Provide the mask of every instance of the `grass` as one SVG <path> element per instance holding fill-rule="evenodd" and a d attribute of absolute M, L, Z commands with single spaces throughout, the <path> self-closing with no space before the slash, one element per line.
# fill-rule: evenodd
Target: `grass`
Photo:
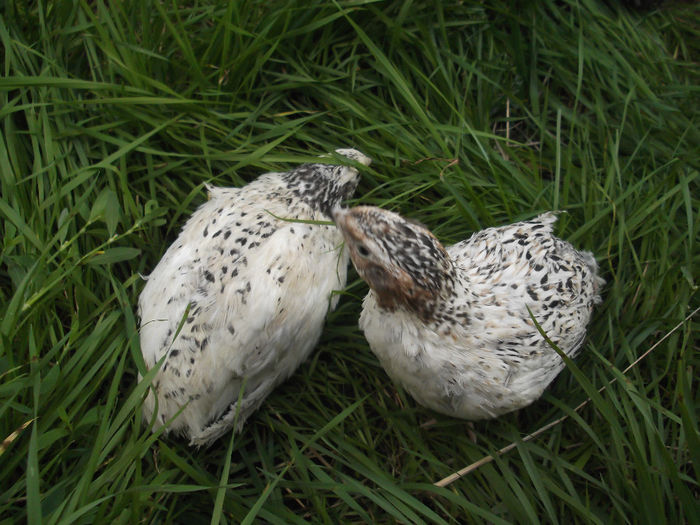
<path fill-rule="evenodd" d="M 9 1 L 0 6 L 0 216 L 2 220 L 0 276 L 0 517 L 1 523 L 126 523 L 473 522 L 698 523 L 699 467 L 697 318 L 700 219 L 699 38 L 697 6 L 683 2 L 644 12 L 589 0 L 542 1 L 511 8 L 511 2 L 241 1 Z M 387 379 L 356 326 L 365 285 L 353 274 L 312 358 L 272 395 L 239 436 L 227 436 L 209 449 L 193 450 L 179 440 L 150 434 L 139 422 L 144 386 L 136 383 L 140 357 L 135 306 L 143 281 L 194 208 L 205 199 L 204 184 L 241 185 L 267 170 L 284 169 L 335 148 L 353 146 L 375 159 L 364 173 L 356 201 L 395 209 L 426 224 L 448 244 L 480 228 L 508 223 L 551 209 L 563 209 L 558 234 L 597 255 L 607 284 L 583 353 L 531 408 L 474 426 L 475 443 L 465 422 L 443 417 L 421 407 Z M 515 448 L 443 488 L 432 483 L 512 443 Z M 526 442 L 523 437 L 564 416 L 569 417 Z M 621 372 L 667 335 L 642 361 Z"/>

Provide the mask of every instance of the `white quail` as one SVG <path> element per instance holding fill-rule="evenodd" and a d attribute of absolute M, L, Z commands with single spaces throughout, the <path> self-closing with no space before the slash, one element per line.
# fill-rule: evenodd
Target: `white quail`
<path fill-rule="evenodd" d="M 355 167 L 307 163 L 285 173 L 267 173 L 241 188 L 209 188 L 210 199 L 198 208 L 149 276 L 139 299 L 141 348 L 146 366 L 151 369 L 164 355 L 168 355 L 152 383 L 142 409 L 147 422 L 155 415 L 154 431 L 183 409 L 167 429 L 188 437 L 192 446 L 209 444 L 234 426 L 237 432 L 262 401 L 306 359 L 318 341 L 327 312 L 335 307 L 338 297 L 331 292 L 345 287 L 348 255 L 342 248 L 342 236 L 335 226 L 283 221 L 275 217 L 295 220 L 330 221 L 330 210 L 353 195 L 360 175 Z M 336 153 L 367 166 L 371 160 L 354 149 L 339 149 Z M 189 305 L 189 311 L 179 334 L 177 328 Z M 239 407 L 240 390 L 244 389 Z"/>
<path fill-rule="evenodd" d="M 362 206 L 349 209 L 334 209 L 334 219 L 343 234 L 354 265 L 371 290 L 365 298 L 359 324 L 372 349 L 389 376 L 413 396 L 418 403 L 446 415 L 473 420 L 491 418 L 527 406 L 539 397 L 564 366 L 562 359 L 539 333 L 528 312 L 528 306 L 546 334 L 566 354 L 573 357 L 582 345 L 593 306 L 601 301 L 599 293 L 604 282 L 598 275 L 596 262 L 591 253 L 579 251 L 551 233 L 556 214 L 546 213 L 531 220 L 476 232 L 468 239 L 446 248 L 423 226 L 384 209 Z"/>

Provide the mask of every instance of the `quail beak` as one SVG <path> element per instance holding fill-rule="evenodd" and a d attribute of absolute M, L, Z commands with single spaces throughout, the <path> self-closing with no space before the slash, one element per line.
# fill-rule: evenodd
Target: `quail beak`
<path fill-rule="evenodd" d="M 345 148 L 343 149 L 336 149 L 335 152 L 340 155 L 344 156 L 357 162 L 365 166 L 369 166 L 371 164 L 372 160 L 368 157 L 359 151 L 354 149 Z"/>
<path fill-rule="evenodd" d="M 350 249 L 351 256 L 353 255 L 354 251 L 353 245 L 356 240 L 360 239 L 361 233 L 358 228 L 352 213 L 349 209 L 337 207 L 331 211 L 333 220 L 345 239 L 346 243 Z M 356 260 L 354 256 L 352 260 Z"/>
<path fill-rule="evenodd" d="M 332 219 L 335 221 L 339 228 L 341 227 L 340 221 L 344 219 L 345 216 L 346 218 L 347 213 L 347 209 L 342 208 L 338 206 L 331 210 Z"/>
<path fill-rule="evenodd" d="M 356 251 L 356 245 L 364 241 L 364 235 L 358 224 L 357 218 L 352 210 L 340 208 L 338 207 L 332 211 L 332 216 L 335 223 L 341 232 L 344 238 L 352 260 L 356 268 L 361 272 L 367 267 L 368 261 L 364 258 L 359 256 Z"/>
<path fill-rule="evenodd" d="M 330 212 L 335 223 L 347 241 L 349 240 L 358 238 L 359 234 L 355 222 L 352 217 L 352 213 L 346 208 L 336 207 Z"/>

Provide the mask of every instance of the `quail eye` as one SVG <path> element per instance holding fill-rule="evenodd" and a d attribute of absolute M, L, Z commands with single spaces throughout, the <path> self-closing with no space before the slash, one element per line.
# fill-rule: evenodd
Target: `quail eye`
<path fill-rule="evenodd" d="M 369 257 L 370 253 L 368 249 L 362 244 L 358 244 L 356 248 L 359 255 L 363 257 Z"/>

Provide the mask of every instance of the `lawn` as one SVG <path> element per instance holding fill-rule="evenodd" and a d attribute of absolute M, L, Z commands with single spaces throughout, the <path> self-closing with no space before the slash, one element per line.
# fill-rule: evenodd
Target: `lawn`
<path fill-rule="evenodd" d="M 700 440 L 698 432 L 698 285 L 700 262 L 699 8 L 691 2 L 629 11 L 614 1 L 570 0 L 513 3 L 505 0 L 428 2 L 330 1 L 9 0 L 0 4 L 0 246 L 0 523 L 369 523 L 373 522 L 432 523 L 698 523 Z M 140 358 L 136 304 L 143 282 L 191 212 L 206 199 L 205 184 L 239 186 L 267 171 L 288 169 L 338 147 L 354 147 L 372 157 L 353 202 L 387 207 L 426 224 L 446 245 L 468 237 L 473 231 L 531 217 L 546 210 L 563 210 L 556 233 L 597 256 L 606 285 L 581 356 L 557 378 L 541 400 L 519 412 L 469 425 L 422 408 L 387 378 L 356 325 L 366 287 L 353 270 L 336 311 L 329 315 L 319 348 L 291 379 L 276 390 L 239 436 L 227 435 L 210 448 L 195 450 L 176 438 L 153 435 L 140 420 L 146 385 L 136 383 Z M 439 487 L 433 483 L 490 455 L 462 477 Z"/>

